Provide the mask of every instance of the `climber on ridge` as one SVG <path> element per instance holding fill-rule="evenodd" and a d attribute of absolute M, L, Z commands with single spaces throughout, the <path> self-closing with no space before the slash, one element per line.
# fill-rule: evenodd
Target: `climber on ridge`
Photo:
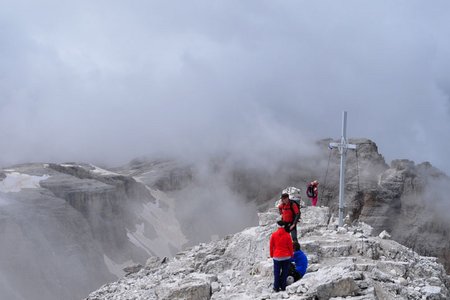
<path fill-rule="evenodd" d="M 281 195 L 281 202 L 278 206 L 282 221 L 283 221 L 289 224 L 289 230 L 291 234 L 292 240 L 298 242 L 297 233 L 297 223 L 300 218 L 300 208 L 298 204 L 294 201 L 290 200 L 288 192 Z"/>
<path fill-rule="evenodd" d="M 310 182 L 306 190 L 307 197 L 308 196 L 311 200 L 312 206 L 316 206 L 317 205 L 318 197 L 318 186 L 319 184 L 317 180 L 313 180 L 315 181 Z"/>

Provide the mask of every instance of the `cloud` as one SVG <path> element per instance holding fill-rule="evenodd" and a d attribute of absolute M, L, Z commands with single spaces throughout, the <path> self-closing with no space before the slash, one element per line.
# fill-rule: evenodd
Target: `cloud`
<path fill-rule="evenodd" d="M 311 141 L 327 137 L 340 137 L 341 111 L 348 110 L 348 136 L 373 138 L 387 159 L 408 158 L 417 162 L 428 161 L 450 174 L 446 150 L 450 145 L 449 77 L 450 27 L 449 4 L 444 1 L 425 2 L 409 1 L 362 3 L 358 1 L 339 2 L 269 1 L 180 1 L 158 2 L 135 1 L 131 3 L 116 1 L 38 2 L 5 0 L 0 17 L 0 122 L 2 147 L 1 164 L 35 161 L 58 161 L 79 160 L 112 164 L 122 163 L 140 155 L 158 154 L 200 157 L 221 151 L 236 153 L 251 158 L 254 152 L 265 153 L 282 151 L 312 151 Z"/>

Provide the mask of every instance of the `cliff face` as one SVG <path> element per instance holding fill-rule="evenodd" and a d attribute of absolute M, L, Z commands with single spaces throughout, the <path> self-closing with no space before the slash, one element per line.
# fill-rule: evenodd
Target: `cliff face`
<path fill-rule="evenodd" d="M 94 238 L 99 242 L 102 248 L 102 252 L 114 261 L 125 261 L 130 259 L 134 261 L 144 261 L 149 254 L 155 254 L 130 243 L 127 232 L 135 232 L 139 223 L 143 222 L 147 228 L 147 232 L 154 231 L 151 224 L 139 216 L 138 211 L 143 210 L 145 206 L 156 201 L 148 189 L 142 184 L 129 177 L 117 174 L 88 165 L 72 164 L 49 164 L 48 169 L 57 171 L 58 176 L 51 176 L 46 180 L 41 182 L 41 187 L 50 191 L 57 197 L 63 199 L 81 214 L 88 223 Z"/>
<path fill-rule="evenodd" d="M 172 256 L 187 242 L 175 217 L 172 202 L 163 193 L 150 189 L 132 177 L 104 170 L 90 164 L 30 164 L 12 167 L 1 172 L 3 179 L 0 183 L 0 270 L 0 294 L 7 299 L 79 299 L 100 285 L 124 275 L 123 268 L 134 263 L 144 263 L 149 256 Z M 166 219 L 173 219 L 169 227 L 165 225 Z"/>
<path fill-rule="evenodd" d="M 260 214 L 260 225 L 243 231 L 214 242 L 203 243 L 179 253 L 171 259 L 150 258 L 142 269 L 115 282 L 107 284 L 91 294 L 86 300 L 121 299 L 250 299 L 329 299 L 335 297 L 343 297 L 350 299 L 446 299 L 450 296 L 448 278 L 442 265 L 438 264 L 434 258 L 423 257 L 411 250 L 387 238 L 385 233 L 379 237 L 371 236 L 372 228 L 362 223 L 337 229 L 335 221 L 330 216 L 329 208 L 324 207 L 309 207 L 303 209 L 303 218 L 300 225 L 300 241 L 309 261 L 309 267 L 304 277 L 287 288 L 286 292 L 272 293 L 272 261 L 269 257 L 269 240 L 271 233 L 276 230 L 275 222 L 278 217 L 276 209 Z"/>
<path fill-rule="evenodd" d="M 438 256 L 446 266 L 447 270 L 450 270 L 450 237 L 449 233 L 450 227 L 450 220 L 441 210 L 449 207 L 450 201 L 447 192 L 450 187 L 450 180 L 446 175 L 432 167 L 427 163 L 416 165 L 411 161 L 405 160 L 396 160 L 392 162 L 391 167 L 380 174 L 377 187 L 373 189 L 360 191 L 353 197 L 348 200 L 353 209 L 351 213 L 352 219 L 358 219 L 372 225 L 378 233 L 384 229 L 392 233 L 392 238 L 424 255 Z"/>

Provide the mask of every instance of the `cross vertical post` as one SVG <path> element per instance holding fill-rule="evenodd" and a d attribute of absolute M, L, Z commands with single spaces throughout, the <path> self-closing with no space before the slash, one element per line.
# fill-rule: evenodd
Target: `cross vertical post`
<path fill-rule="evenodd" d="M 346 153 L 348 149 L 356 149 L 356 145 L 347 143 L 346 131 L 347 119 L 347 112 L 343 110 L 342 119 L 342 134 L 340 143 L 330 143 L 329 145 L 330 149 L 338 148 L 339 152 L 341 156 L 340 165 L 340 173 L 339 196 L 339 227 L 343 226 L 344 203 L 345 197 L 345 169 Z"/>

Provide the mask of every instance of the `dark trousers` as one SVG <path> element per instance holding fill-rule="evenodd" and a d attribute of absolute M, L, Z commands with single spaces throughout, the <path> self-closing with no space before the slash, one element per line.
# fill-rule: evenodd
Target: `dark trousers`
<path fill-rule="evenodd" d="M 289 276 L 292 276 L 294 278 L 294 282 L 295 282 L 302 278 L 303 276 L 296 270 L 295 265 L 293 262 L 290 263 Z"/>
<path fill-rule="evenodd" d="M 290 263 L 290 259 L 285 259 L 287 260 L 280 260 L 282 261 L 277 260 L 273 260 L 274 262 L 274 285 L 273 289 L 276 291 L 282 290 L 283 292 L 286 288 L 286 280 L 289 273 Z"/>
<path fill-rule="evenodd" d="M 298 242 L 297 233 L 297 225 L 295 225 L 295 227 L 290 231 L 291 237 L 293 242 Z"/>

